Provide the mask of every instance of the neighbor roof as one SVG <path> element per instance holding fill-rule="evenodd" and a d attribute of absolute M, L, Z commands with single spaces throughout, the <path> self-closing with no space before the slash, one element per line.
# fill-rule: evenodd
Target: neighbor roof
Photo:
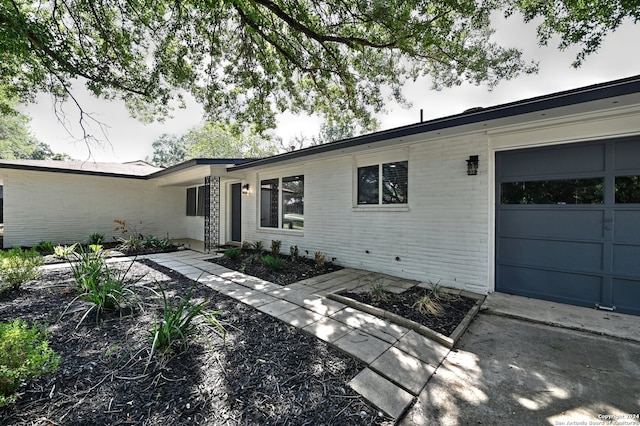
<path fill-rule="evenodd" d="M 523 100 L 494 106 L 486 108 L 473 108 L 462 113 L 419 123 L 319 145 L 314 146 L 253 161 L 233 167 L 234 170 L 244 169 L 273 164 L 327 152 L 385 141 L 435 131 L 510 117 L 557 108 L 564 107 L 621 96 L 640 93 L 640 75 L 631 77 Z"/>
<path fill-rule="evenodd" d="M 120 177 L 137 178 L 143 178 L 149 175 L 162 170 L 162 168 L 156 167 L 142 161 L 123 163 L 82 161 L 31 160 L 0 160 L 0 168 L 26 170 L 33 170 L 63 173 L 81 174 Z"/>

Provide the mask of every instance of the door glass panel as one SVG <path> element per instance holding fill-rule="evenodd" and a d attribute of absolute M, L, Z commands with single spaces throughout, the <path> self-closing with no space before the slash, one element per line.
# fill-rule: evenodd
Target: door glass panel
<path fill-rule="evenodd" d="M 619 176 L 615 178 L 615 203 L 640 203 L 640 176 Z"/>
<path fill-rule="evenodd" d="M 603 194 L 604 178 L 588 178 L 586 179 L 568 179 L 537 181 L 519 182 L 509 182 L 501 184 L 501 204 L 558 204 L 562 205 L 569 204 L 602 204 L 604 200 Z"/>

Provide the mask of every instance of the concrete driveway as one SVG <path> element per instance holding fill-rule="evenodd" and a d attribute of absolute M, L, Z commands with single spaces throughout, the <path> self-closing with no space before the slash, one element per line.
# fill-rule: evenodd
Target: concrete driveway
<path fill-rule="evenodd" d="M 476 318 L 456 347 L 445 359 L 421 393 L 418 400 L 401 421 L 400 425 L 461 425 L 478 424 L 501 425 L 568 425 L 573 424 L 596 425 L 640 425 L 640 342 L 627 340 L 500 315 L 486 311 Z M 626 324 L 635 324 L 640 331 L 640 317 L 623 316 Z M 614 318 L 609 314 L 596 312 L 594 318 L 605 322 Z M 548 307 L 545 302 L 540 302 L 543 310 Z M 589 316 L 593 310 L 587 310 Z"/>

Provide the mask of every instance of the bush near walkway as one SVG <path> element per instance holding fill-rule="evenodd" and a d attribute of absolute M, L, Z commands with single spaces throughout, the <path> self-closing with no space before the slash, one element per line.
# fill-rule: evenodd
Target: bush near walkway
<path fill-rule="evenodd" d="M 30 328 L 27 323 L 19 318 L 9 322 L 0 322 L 0 408 L 15 401 L 16 397 L 15 393 L 22 381 L 32 377 L 37 377 L 56 370 L 61 359 L 49 346 L 45 332 L 34 324 Z"/>
<path fill-rule="evenodd" d="M 42 257 L 35 249 L 25 250 L 17 247 L 5 252 L 0 252 L 0 276 L 5 286 L 9 286 L 16 290 L 25 282 L 38 278 L 41 274 L 40 267 L 43 263 Z"/>

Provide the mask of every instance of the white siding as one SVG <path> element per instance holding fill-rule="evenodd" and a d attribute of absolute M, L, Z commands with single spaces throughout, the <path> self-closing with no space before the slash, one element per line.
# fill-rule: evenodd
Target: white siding
<path fill-rule="evenodd" d="M 257 229 L 257 190 L 243 197 L 243 238 L 249 241 L 262 240 L 267 248 L 273 239 L 282 240 L 282 252 L 288 252 L 289 246 L 295 244 L 311 258 L 316 250 L 326 253 L 328 259 L 335 257 L 338 264 L 467 289 L 483 293 L 488 291 L 488 218 L 487 139 L 485 134 L 474 134 L 452 139 L 431 141 L 386 151 L 369 152 L 364 155 L 346 155 L 306 163 L 301 167 L 293 169 L 272 169 L 246 175 L 252 188 L 259 188 L 259 179 L 303 172 L 305 177 L 305 228 L 303 234 L 279 230 Z M 391 211 L 380 208 L 369 211 L 355 206 L 354 177 L 358 164 L 395 161 L 402 158 L 409 159 L 409 201 L 408 208 Z M 476 176 L 467 176 L 465 160 L 471 155 L 480 155 L 480 173 Z"/>
<path fill-rule="evenodd" d="M 4 192 L 4 247 L 18 245 L 32 245 L 46 239 L 58 244 L 67 244 L 85 240 L 93 232 L 104 233 L 107 240 L 121 235 L 113 230 L 116 226 L 114 219 L 124 220 L 137 227 L 140 232 L 161 237 L 185 238 L 187 230 L 185 211 L 186 190 L 181 187 L 158 187 L 154 182 L 134 179 L 11 170 L 3 170 Z"/>

